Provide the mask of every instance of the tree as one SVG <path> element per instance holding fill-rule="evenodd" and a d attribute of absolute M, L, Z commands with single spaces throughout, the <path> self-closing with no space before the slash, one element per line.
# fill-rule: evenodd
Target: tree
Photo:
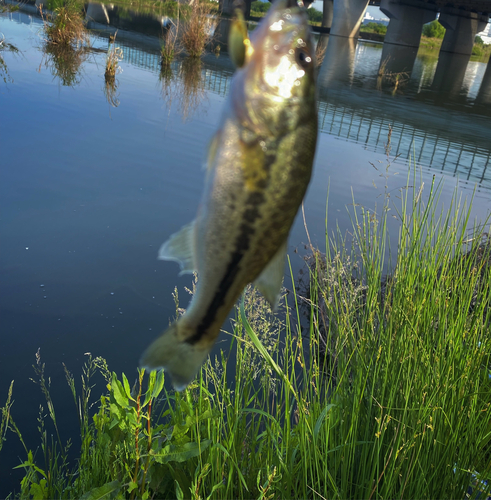
<path fill-rule="evenodd" d="M 432 38 L 440 38 L 440 39 L 444 37 L 446 31 L 444 27 L 440 24 L 438 20 L 435 20 L 425 25 L 424 24 L 422 34 L 427 37 Z"/>

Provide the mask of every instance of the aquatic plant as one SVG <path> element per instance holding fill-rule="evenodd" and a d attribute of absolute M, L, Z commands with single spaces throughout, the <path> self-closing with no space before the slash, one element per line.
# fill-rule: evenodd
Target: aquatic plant
<path fill-rule="evenodd" d="M 324 253 L 309 244 L 305 283 L 285 292 L 280 312 L 275 315 L 256 291 L 249 287 L 236 311 L 230 334 L 231 346 L 203 366 L 197 380 L 181 394 L 166 390 L 162 371 L 146 377 L 141 370 L 132 389 L 127 377 L 110 373 L 103 359 L 88 356 L 79 391 L 68 369 L 66 375 L 79 420 L 81 441 L 78 463 L 68 464 L 62 439 L 48 440 L 48 425 L 56 431 L 57 422 L 43 365 L 37 358 L 36 378 L 47 399 L 49 421 L 40 415 L 43 457 L 38 458 L 27 448 L 20 494 L 23 498 L 100 498 L 106 495 L 121 498 L 378 498 L 463 498 L 489 495 L 491 488 L 491 340 L 489 333 L 491 322 L 491 247 L 487 225 L 470 227 L 470 208 L 455 195 L 447 209 L 439 209 L 440 186 L 432 184 L 427 191 L 413 178 L 394 195 L 384 184 L 384 201 L 373 209 L 352 205 L 351 244 L 339 232 L 327 237 Z M 396 261 L 389 262 L 388 217 L 394 217 L 400 222 Z M 12 419 L 11 395 L 2 411 L 2 437 L 8 428 L 22 438 Z M 108 387 L 94 407 L 96 390 L 92 379 L 99 373 Z M 176 315 L 183 313 L 175 292 Z M 378 172 L 387 178 L 389 170 Z"/>
<path fill-rule="evenodd" d="M 108 82 L 113 83 L 115 78 L 116 74 L 121 71 L 119 63 L 123 58 L 123 52 L 120 47 L 116 46 L 115 41 L 117 32 L 111 37 L 106 59 L 105 72 L 104 76 L 107 83 Z"/>
<path fill-rule="evenodd" d="M 39 7 L 39 11 L 44 23 L 44 29 L 48 43 L 64 45 L 80 45 L 88 40 L 88 36 L 84 24 L 84 19 L 80 7 L 75 0 L 65 0 L 64 4 L 54 9 L 52 14 L 48 13 L 44 16 L 42 8 L 42 3 Z"/>
<path fill-rule="evenodd" d="M 169 67 L 172 62 L 175 58 L 182 50 L 182 46 L 178 43 L 179 27 L 179 13 L 176 21 L 170 21 L 170 25 L 166 27 L 166 31 L 162 38 L 161 45 L 161 67 Z"/>
<path fill-rule="evenodd" d="M 192 5 L 190 14 L 181 20 L 181 34 L 180 41 L 188 56 L 192 58 L 199 58 L 203 54 L 208 43 L 210 43 L 213 37 L 214 24 L 215 20 L 209 16 L 215 7 L 213 4 L 204 0 L 196 0 Z"/>

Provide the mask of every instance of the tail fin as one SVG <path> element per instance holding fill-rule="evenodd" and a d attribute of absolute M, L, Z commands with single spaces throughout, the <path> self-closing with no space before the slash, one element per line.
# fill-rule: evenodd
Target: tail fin
<path fill-rule="evenodd" d="M 178 335 L 180 320 L 173 324 L 145 350 L 140 360 L 140 366 L 148 370 L 164 369 L 171 375 L 174 388 L 179 391 L 184 390 L 189 383 L 193 380 L 201 365 L 206 358 L 213 344 L 208 347 L 199 346 L 191 344 L 182 340 L 182 336 Z"/>

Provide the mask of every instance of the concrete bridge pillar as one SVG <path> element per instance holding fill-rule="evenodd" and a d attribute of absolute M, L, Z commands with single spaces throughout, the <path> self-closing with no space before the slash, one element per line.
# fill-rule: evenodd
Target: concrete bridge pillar
<path fill-rule="evenodd" d="M 388 43 L 413 47 L 419 47 L 423 25 L 430 22 L 436 18 L 436 10 L 411 6 L 388 0 L 381 0 L 380 8 L 387 16 L 390 20 L 384 42 L 384 44 Z"/>
<path fill-rule="evenodd" d="M 322 38 L 327 45 L 326 52 L 319 71 L 319 75 L 318 79 L 321 85 L 325 88 L 340 86 L 342 87 L 351 86 L 354 74 L 355 59 L 357 39 L 347 37 L 343 37 L 322 35 Z"/>
<path fill-rule="evenodd" d="M 491 57 L 488 62 L 486 70 L 482 80 L 478 94 L 476 98 L 476 104 L 482 104 L 491 105 Z"/>
<path fill-rule="evenodd" d="M 359 33 L 360 26 L 362 22 L 369 0 L 334 0 L 333 5 L 333 17 L 330 35 L 340 36 L 350 38 L 357 38 Z"/>
<path fill-rule="evenodd" d="M 487 24 L 488 17 L 475 13 L 449 7 L 443 7 L 438 21 L 446 28 L 446 32 L 442 44 L 440 51 L 447 52 L 470 55 L 471 54 L 476 34 L 484 29 Z"/>
<path fill-rule="evenodd" d="M 442 99 L 447 99 L 449 95 L 457 99 L 465 93 L 462 88 L 468 63 L 470 59 L 470 55 L 444 52 L 439 54 L 437 66 L 431 88 L 435 91 L 439 93 Z"/>
<path fill-rule="evenodd" d="M 418 51 L 417 47 L 403 45 L 399 45 L 388 43 L 384 43 L 382 51 L 382 55 L 379 69 L 386 75 L 402 74 L 403 73 L 409 78 L 412 72 Z"/>
<path fill-rule="evenodd" d="M 323 14 L 322 27 L 331 28 L 333 19 L 333 0 L 323 0 Z"/>

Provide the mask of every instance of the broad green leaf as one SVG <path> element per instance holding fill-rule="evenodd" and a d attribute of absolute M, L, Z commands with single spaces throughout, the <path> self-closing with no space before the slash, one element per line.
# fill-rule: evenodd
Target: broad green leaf
<path fill-rule="evenodd" d="M 187 443 L 181 446 L 178 446 L 170 444 L 163 448 L 161 452 L 155 456 L 155 460 L 159 463 L 164 464 L 172 461 L 177 462 L 184 462 L 190 459 L 198 456 L 211 444 L 211 440 L 204 440 L 199 444 L 195 442 Z"/>
<path fill-rule="evenodd" d="M 112 391 L 115 400 L 121 407 L 126 408 L 128 405 L 128 399 L 125 394 L 123 387 L 121 383 L 117 378 L 117 376 L 113 371 L 112 377 L 112 381 L 111 385 L 112 387 Z"/>
<path fill-rule="evenodd" d="M 30 488 L 30 494 L 32 495 L 32 499 L 35 500 L 43 500 L 45 497 L 44 492 L 45 494 L 45 486 L 46 485 L 33 483 Z M 41 480 L 45 482 L 46 484 L 46 480 Z"/>
<path fill-rule="evenodd" d="M 157 372 L 157 374 L 154 388 L 153 389 L 152 398 L 157 398 L 160 394 L 163 388 L 165 379 L 163 370 L 161 370 Z"/>
<path fill-rule="evenodd" d="M 156 375 L 156 371 L 151 371 L 149 376 L 148 387 L 147 392 L 146 390 L 144 401 L 142 407 L 142 408 L 146 406 L 150 401 L 153 396 L 153 390 L 155 383 Z"/>
<path fill-rule="evenodd" d="M 175 480 L 176 488 L 176 496 L 177 500 L 184 500 L 184 496 L 181 488 L 177 480 Z"/>
<path fill-rule="evenodd" d="M 131 389 L 129 383 L 125 374 L 123 372 L 122 374 L 123 382 L 125 393 L 125 394 L 128 398 L 129 399 L 134 400 L 131 396 Z"/>
<path fill-rule="evenodd" d="M 138 485 L 136 482 L 132 481 L 131 481 L 128 486 L 127 492 L 130 493 L 135 489 L 139 486 Z"/>
<path fill-rule="evenodd" d="M 81 497 L 80 500 L 98 500 L 110 498 L 114 497 L 121 489 L 121 485 L 119 481 L 116 480 L 111 482 L 107 483 L 100 487 L 97 487 L 92 489 Z"/>

